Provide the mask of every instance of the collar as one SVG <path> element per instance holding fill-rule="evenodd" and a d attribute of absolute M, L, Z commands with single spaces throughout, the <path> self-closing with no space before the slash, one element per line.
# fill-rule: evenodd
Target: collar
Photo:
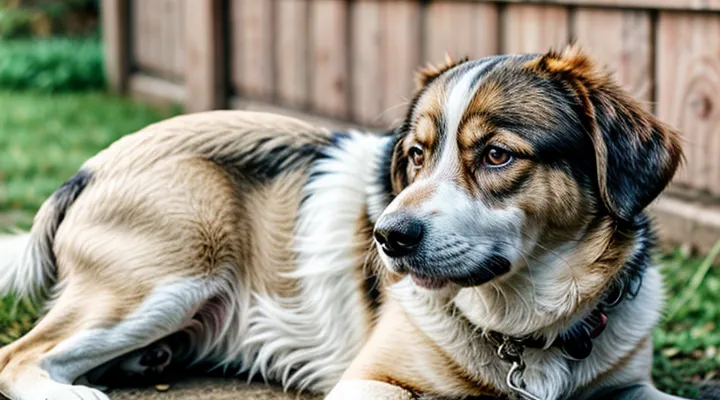
<path fill-rule="evenodd" d="M 650 228 L 650 220 L 642 213 L 627 227 L 628 233 L 635 235 L 635 243 L 631 254 L 611 285 L 604 293 L 600 302 L 583 318 L 557 337 L 550 346 L 562 349 L 569 358 L 576 360 L 586 359 L 592 352 L 594 339 L 601 335 L 605 328 L 614 308 L 624 301 L 634 299 L 640 291 L 644 274 L 651 261 L 650 250 L 654 247 L 655 237 Z M 541 336 L 533 335 L 518 338 L 493 331 L 487 333 L 487 337 L 496 348 L 500 358 L 513 362 L 520 357 L 524 348 L 536 348 L 541 349 L 546 347 L 547 339 Z"/>

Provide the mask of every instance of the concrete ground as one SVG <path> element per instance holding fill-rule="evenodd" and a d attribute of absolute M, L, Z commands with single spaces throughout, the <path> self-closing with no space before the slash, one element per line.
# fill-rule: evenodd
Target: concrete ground
<path fill-rule="evenodd" d="M 109 393 L 111 400 L 195 400 L 199 399 L 216 400 L 321 400 L 322 396 L 300 395 L 293 393 L 283 393 L 281 388 L 265 385 L 261 383 L 252 383 L 248 385 L 245 380 L 228 378 L 195 378 L 172 384 L 168 388 L 160 385 L 158 388 L 166 391 L 160 391 L 154 387 L 143 389 L 130 389 L 114 390 Z"/>

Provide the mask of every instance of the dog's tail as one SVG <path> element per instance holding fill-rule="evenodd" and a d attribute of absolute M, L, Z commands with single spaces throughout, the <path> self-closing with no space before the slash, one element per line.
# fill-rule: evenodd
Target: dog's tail
<path fill-rule="evenodd" d="M 53 248 L 55 236 L 60 225 L 70 207 L 90 181 L 91 174 L 80 171 L 57 190 L 42 206 L 38 212 L 30 232 L 11 235 L 0 235 L 0 295 L 5 295 L 11 293 L 21 298 L 37 299 L 44 296 L 54 284 L 56 279 L 56 263 Z"/>

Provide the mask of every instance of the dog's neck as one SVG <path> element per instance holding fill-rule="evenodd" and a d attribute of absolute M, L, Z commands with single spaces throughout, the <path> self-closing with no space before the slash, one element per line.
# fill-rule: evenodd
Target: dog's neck
<path fill-rule="evenodd" d="M 589 356 L 593 347 L 592 341 L 602 333 L 614 309 L 624 301 L 631 301 L 639 293 L 642 283 L 644 274 L 651 262 L 651 250 L 654 246 L 655 239 L 647 216 L 641 214 L 628 226 L 619 229 L 616 234 L 634 236 L 633 245 L 627 258 L 593 307 L 572 318 L 575 322 L 555 336 L 548 337 L 541 332 L 536 332 L 519 337 L 508 335 L 495 331 L 487 332 L 488 336 L 498 345 L 505 341 L 509 341 L 524 347 L 543 348 L 549 345 L 560 348 L 569 357 L 575 359 L 583 359 Z"/>
<path fill-rule="evenodd" d="M 647 219 L 643 216 L 637 219 L 637 225 L 631 232 L 620 232 L 624 235 L 630 234 L 631 250 L 623 254 L 622 262 L 595 301 L 568 314 L 564 319 L 551 312 L 537 316 L 541 320 L 545 318 L 548 325 L 541 329 L 520 334 L 506 331 L 504 336 L 513 337 L 518 340 L 531 337 L 549 340 L 548 346 L 541 348 L 530 348 L 525 343 L 520 348 L 527 349 L 524 360 L 529 364 L 526 381 L 533 394 L 546 398 L 556 398 L 566 387 L 549 383 L 566 382 L 565 368 L 551 368 L 552 365 L 566 365 L 563 360 L 572 360 L 560 346 L 551 346 L 555 339 L 564 335 L 573 341 L 573 329 L 586 329 L 582 322 L 602 303 L 610 324 L 608 331 L 599 336 L 594 345 L 607 350 L 607 343 L 612 343 L 618 331 L 617 324 L 627 324 L 628 309 L 632 308 L 633 297 L 637 293 L 649 263 L 653 240 Z M 497 330 L 485 323 L 489 319 L 498 317 L 487 314 L 468 315 L 467 309 L 457 307 L 457 295 L 447 288 L 440 291 L 431 291 L 418 288 L 407 277 L 388 287 L 390 298 L 399 302 L 404 311 L 438 348 L 445 349 L 455 363 L 480 383 L 507 390 L 506 380 L 512 364 L 498 357 L 499 346 L 503 338 L 501 333 L 499 341 L 491 339 L 489 331 Z M 498 304 L 499 307 L 524 307 L 516 297 L 515 302 Z M 492 322 L 504 322 L 502 317 L 505 313 L 501 310 L 493 310 L 500 316 Z M 467 305 L 477 308 L 482 308 L 477 297 Z M 638 329 L 647 331 L 647 324 L 640 317 Z M 602 261 L 612 257 L 603 254 Z M 651 284 L 648 290 L 652 291 L 655 286 Z M 465 292 L 474 292 L 469 288 Z M 535 312 L 533 308 L 526 312 Z"/>
<path fill-rule="evenodd" d="M 552 257 L 547 260 L 538 259 L 535 264 L 517 268 L 514 275 L 480 287 L 461 289 L 452 300 L 455 306 L 479 330 L 486 332 L 495 331 L 507 336 L 520 339 L 534 338 L 537 343 L 563 345 L 565 340 L 583 336 L 584 344 L 588 344 L 587 337 L 596 334 L 611 307 L 636 293 L 646 268 L 650 263 L 650 254 L 654 241 L 649 222 L 645 215 L 639 215 L 632 224 L 620 228 L 608 217 L 598 217 L 582 237 L 568 245 L 549 250 Z M 574 354 L 583 355 L 579 348 Z M 566 343 L 570 346 L 579 343 Z"/>

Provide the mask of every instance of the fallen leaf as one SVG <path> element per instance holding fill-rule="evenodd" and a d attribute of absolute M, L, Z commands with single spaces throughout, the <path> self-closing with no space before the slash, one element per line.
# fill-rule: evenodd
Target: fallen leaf
<path fill-rule="evenodd" d="M 155 386 L 155 389 L 159 392 L 165 392 L 169 390 L 170 389 L 170 385 L 166 384 L 159 384 Z"/>

